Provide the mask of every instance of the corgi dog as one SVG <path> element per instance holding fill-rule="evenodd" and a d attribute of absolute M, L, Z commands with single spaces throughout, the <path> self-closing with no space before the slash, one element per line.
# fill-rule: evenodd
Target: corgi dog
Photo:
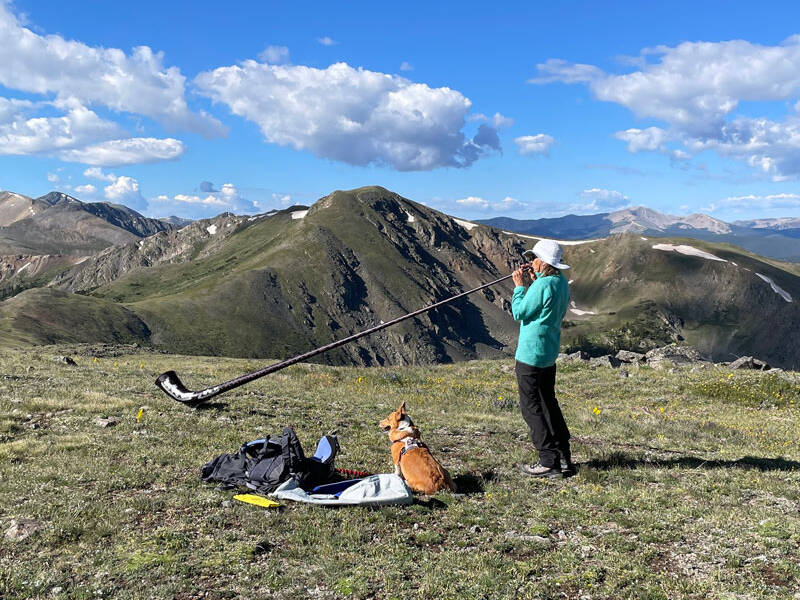
<path fill-rule="evenodd" d="M 449 474 L 434 457 L 426 445 L 421 441 L 419 429 L 415 426 L 405 410 L 405 401 L 398 408 L 378 424 L 382 430 L 387 433 L 392 444 L 391 451 L 396 474 L 402 477 L 413 491 L 429 495 L 433 494 L 441 490 L 455 491 L 455 487 Z"/>

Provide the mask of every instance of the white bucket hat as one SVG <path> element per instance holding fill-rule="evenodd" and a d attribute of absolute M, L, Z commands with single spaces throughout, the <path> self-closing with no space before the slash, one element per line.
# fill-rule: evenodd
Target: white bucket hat
<path fill-rule="evenodd" d="M 522 254 L 527 260 L 531 260 L 535 257 L 557 269 L 570 269 L 569 265 L 560 262 L 562 257 L 563 252 L 561 247 L 556 241 L 552 240 L 542 239 L 535 244 L 531 250 L 527 250 Z"/>

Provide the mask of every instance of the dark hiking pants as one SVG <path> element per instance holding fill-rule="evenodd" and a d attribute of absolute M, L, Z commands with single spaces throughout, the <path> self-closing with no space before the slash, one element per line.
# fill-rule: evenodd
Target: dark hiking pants
<path fill-rule="evenodd" d="M 541 368 L 528 365 L 517 361 L 515 368 L 519 391 L 520 403 L 522 415 L 530 430 L 531 439 L 539 454 L 539 462 L 546 467 L 559 467 L 562 456 L 567 462 L 571 460 L 569 441 L 570 434 L 555 395 L 555 384 L 556 366 Z"/>

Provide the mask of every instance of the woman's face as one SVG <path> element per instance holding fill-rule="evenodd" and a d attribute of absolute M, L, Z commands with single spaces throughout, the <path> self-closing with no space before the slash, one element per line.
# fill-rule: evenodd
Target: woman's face
<path fill-rule="evenodd" d="M 538 273 L 542 272 L 545 267 L 546 262 L 545 264 L 542 260 L 537 257 L 538 258 L 535 258 L 532 264 L 533 270 L 534 272 Z"/>

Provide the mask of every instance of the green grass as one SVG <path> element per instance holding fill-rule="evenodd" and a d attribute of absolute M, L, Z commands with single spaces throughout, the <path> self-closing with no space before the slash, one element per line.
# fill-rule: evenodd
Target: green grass
<path fill-rule="evenodd" d="M 199 388 L 249 371 L 263 364 L 252 360 L 147 354 L 125 355 L 98 346 L 96 363 L 88 347 L 74 346 L 0 353 L 0 531 L 14 518 L 34 519 L 42 528 L 23 542 L 0 539 L 0 598 L 193 598 L 197 597 L 368 598 L 794 598 L 800 583 L 800 391 L 796 374 L 784 379 L 760 372 L 734 373 L 718 367 L 656 371 L 642 366 L 624 377 L 616 370 L 570 365 L 559 369 L 558 394 L 572 432 L 575 457 L 582 466 L 577 476 L 563 481 L 533 481 L 515 467 L 534 458 L 518 408 L 511 361 L 485 361 L 412 368 L 351 368 L 301 364 L 233 391 L 205 410 L 191 410 L 167 399 L 152 384 L 158 373 L 174 367 L 190 387 Z M 463 494 L 441 493 L 406 507 L 328 509 L 289 504 L 277 511 L 231 502 L 233 492 L 220 492 L 199 480 L 199 466 L 219 453 L 233 451 L 244 441 L 294 425 L 308 451 L 320 435 L 336 428 L 342 447 L 337 466 L 390 473 L 389 445 L 376 423 L 404 399 L 427 444 L 462 485 Z M 100 428 L 92 419 L 105 415 L 120 418 L 116 427 Z M 55 358 L 69 352 L 79 366 L 60 365 Z"/>

